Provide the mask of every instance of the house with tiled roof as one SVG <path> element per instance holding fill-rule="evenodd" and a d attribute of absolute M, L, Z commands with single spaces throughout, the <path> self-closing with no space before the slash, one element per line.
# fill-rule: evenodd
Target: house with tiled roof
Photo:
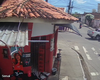
<path fill-rule="evenodd" d="M 95 13 L 97 12 L 93 13 L 85 13 L 81 15 L 81 20 L 84 24 L 86 22 L 86 24 L 89 24 L 87 20 L 85 21 L 85 16 L 86 14 L 90 14 L 94 15 L 94 19 L 92 21 L 91 26 L 94 27 L 98 27 L 96 28 L 100 27 L 100 13 Z"/>
<path fill-rule="evenodd" d="M 66 8 L 60 7 L 58 8 L 62 10 L 62 11 L 66 12 Z"/>
<path fill-rule="evenodd" d="M 92 23 L 92 27 L 99 28 L 100 26 L 100 13 L 92 13 L 93 16 L 94 14 L 94 19 Z"/>
<path fill-rule="evenodd" d="M 28 80 L 28 79 L 32 80 L 37 79 L 44 79 L 51 74 L 54 62 L 53 64 L 57 51 L 57 44 L 58 26 L 55 25 L 64 24 L 69 24 L 78 19 L 65 12 L 42 0 L 2 0 L 0 3 L 0 45 L 0 79 L 9 80 L 9 79 L 14 80 L 15 77 L 16 79 L 21 78 L 24 80 Z M 39 74 L 43 73 L 42 74 L 42 75 Z"/>

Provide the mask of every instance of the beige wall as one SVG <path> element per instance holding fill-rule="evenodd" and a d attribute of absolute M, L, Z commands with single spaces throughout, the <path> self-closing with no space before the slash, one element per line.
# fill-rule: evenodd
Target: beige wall
<path fill-rule="evenodd" d="M 100 20 L 94 20 L 93 27 L 100 27 Z"/>
<path fill-rule="evenodd" d="M 54 32 L 54 25 L 53 25 L 49 23 L 33 23 L 32 36 L 33 37 L 37 36 L 41 36 L 51 34 Z"/>

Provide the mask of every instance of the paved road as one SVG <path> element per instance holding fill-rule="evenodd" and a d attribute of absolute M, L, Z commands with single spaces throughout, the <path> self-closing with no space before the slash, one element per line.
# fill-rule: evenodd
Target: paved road
<path fill-rule="evenodd" d="M 61 56 L 61 63 L 60 76 L 60 80 L 85 80 L 83 78 L 83 74 L 80 63 L 79 58 L 76 52 L 71 49 L 71 47 L 66 39 L 67 39 L 67 34 L 66 36 L 67 32 L 60 32 L 58 38 L 58 48 L 61 49 L 62 49 Z M 67 78 L 69 79 L 66 79 Z"/>
<path fill-rule="evenodd" d="M 86 62 L 91 76 L 92 80 L 100 80 L 100 55 L 99 57 L 100 51 L 100 42 L 99 42 L 96 40 L 92 40 L 87 34 L 87 30 L 89 30 L 89 28 L 83 27 L 81 28 L 83 29 L 79 29 L 79 30 L 83 37 L 81 37 L 73 33 L 67 32 L 61 32 L 60 31 L 59 36 L 62 36 L 63 40 L 64 40 L 71 46 L 69 47 L 73 47 L 77 50 L 80 51 Z M 78 23 L 74 23 L 72 24 L 78 28 L 79 26 L 79 24 Z"/>

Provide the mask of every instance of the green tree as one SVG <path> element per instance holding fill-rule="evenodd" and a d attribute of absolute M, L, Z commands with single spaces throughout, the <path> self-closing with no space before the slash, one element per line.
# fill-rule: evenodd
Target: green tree
<path fill-rule="evenodd" d="M 72 16 L 79 18 L 79 15 L 77 14 L 72 14 Z"/>
<path fill-rule="evenodd" d="M 94 18 L 94 15 L 90 14 L 86 14 L 85 17 L 85 22 L 87 20 L 89 22 L 89 26 L 91 26 L 91 23 Z"/>
<path fill-rule="evenodd" d="M 80 17 L 80 13 L 76 12 L 71 15 L 78 18 Z"/>

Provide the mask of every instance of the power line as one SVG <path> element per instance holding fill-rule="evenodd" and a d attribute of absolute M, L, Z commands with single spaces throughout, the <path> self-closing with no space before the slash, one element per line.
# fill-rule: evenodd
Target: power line
<path fill-rule="evenodd" d="M 65 4 L 67 2 L 68 4 L 68 1 L 62 0 L 59 1 L 63 1 Z"/>
<path fill-rule="evenodd" d="M 70 14 L 71 6 L 71 0 L 69 0 L 68 11 L 69 15 Z"/>
<path fill-rule="evenodd" d="M 92 4 L 88 2 L 85 3 L 92 5 L 97 5 L 99 3 L 94 3 L 96 4 L 92 3 Z"/>
<path fill-rule="evenodd" d="M 54 2 L 51 0 L 53 3 L 50 4 L 55 4 L 59 2 L 60 1 L 61 3 L 61 1 L 65 3 L 67 2 L 68 4 L 68 1 L 64 0 L 58 0 Z"/>
<path fill-rule="evenodd" d="M 58 0 L 53 3 L 52 4 L 58 3 L 60 0 Z"/>
<path fill-rule="evenodd" d="M 48 2 L 48 0 L 45 1 Z"/>
<path fill-rule="evenodd" d="M 83 7 L 94 7 L 94 5 L 76 5 L 74 6 Z"/>
<path fill-rule="evenodd" d="M 91 9 L 86 8 L 82 7 L 84 8 L 80 7 L 80 8 L 75 6 L 72 8 L 77 8 L 87 10 L 93 10 Z"/>
<path fill-rule="evenodd" d="M 73 2 L 71 2 L 71 0 L 69 0 L 69 5 L 67 6 L 67 5 L 53 5 L 58 7 L 68 7 L 68 13 L 72 13 L 72 10 L 73 8 L 81 9 L 83 11 L 84 9 L 85 11 L 92 11 L 93 8 L 91 7 L 98 4 L 91 4 L 91 3 L 89 3 L 89 2 L 87 3 L 88 5 L 80 5 L 78 6 L 78 5 L 76 5 L 73 7 Z M 68 1 L 65 0 L 57 0 L 55 3 L 58 3 L 59 1 L 66 2 L 68 3 Z M 88 7 L 88 9 L 84 7 Z M 74 0 L 73 0 L 74 1 Z M 54 4 L 54 3 L 53 4 Z M 72 4 L 72 5 L 71 4 Z"/>
<path fill-rule="evenodd" d="M 67 2 L 69 1 L 63 0 L 58 0 L 53 3 L 52 4 L 58 3 L 60 1 L 69 3 Z M 91 6 L 97 5 L 97 3 L 93 4 L 92 4 L 88 2 L 84 3 L 87 4 Z M 75 0 L 73 0 L 73 1 L 74 1 Z M 81 6 L 82 6 L 82 5 L 81 4 Z"/>
<path fill-rule="evenodd" d="M 72 13 L 73 5 L 74 1 L 72 1 L 71 13 Z"/>
<path fill-rule="evenodd" d="M 65 7 L 69 7 L 68 6 L 62 5 L 53 5 L 56 6 Z"/>
<path fill-rule="evenodd" d="M 87 11 L 92 12 L 92 8 L 91 10 L 86 8 L 81 8 L 74 6 L 73 7 L 74 10 L 77 9 L 81 11 Z M 69 6 L 59 5 L 55 5 L 55 6 L 59 7 L 57 6 L 62 7 L 67 7 Z M 72 11 L 71 12 L 72 14 Z"/>
<path fill-rule="evenodd" d="M 91 11 L 91 10 L 79 8 L 77 7 L 73 7 L 81 10 L 84 10 Z"/>
<path fill-rule="evenodd" d="M 57 3 L 62 1 L 63 2 L 65 3 L 67 1 L 63 0 L 58 0 L 50 4 L 57 4 Z"/>
<path fill-rule="evenodd" d="M 83 8 L 90 9 L 98 9 L 96 7 L 88 6 L 81 6 L 75 5 L 75 7 Z"/>
<path fill-rule="evenodd" d="M 72 6 L 72 8 L 77 8 L 87 10 L 91 10 L 83 7 L 78 8 L 80 7 L 78 6 Z M 63 7 L 67 7 L 69 6 L 61 5 L 54 5 L 57 6 Z M 92 7 L 84 6 L 90 8 Z"/>
<path fill-rule="evenodd" d="M 86 11 L 93 12 L 90 10 L 82 9 L 80 8 L 75 8 L 81 11 Z"/>

